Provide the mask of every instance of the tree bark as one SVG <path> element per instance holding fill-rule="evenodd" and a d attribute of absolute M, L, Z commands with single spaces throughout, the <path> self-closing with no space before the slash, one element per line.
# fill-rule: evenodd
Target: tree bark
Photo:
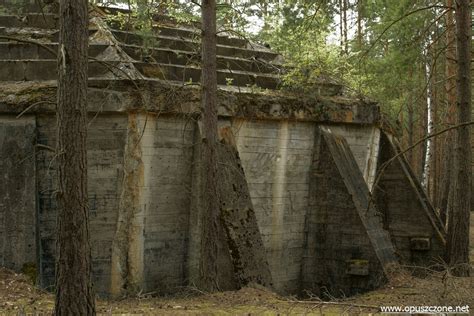
<path fill-rule="evenodd" d="M 217 130 L 217 83 L 216 60 L 216 44 L 217 40 L 216 29 L 216 4 L 215 0 L 204 0 L 201 2 L 202 18 L 202 76 L 201 80 L 202 88 L 202 103 L 203 143 L 202 158 L 204 177 L 202 195 L 203 206 L 202 219 L 200 267 L 200 272 L 201 286 L 209 291 L 218 290 L 217 269 L 218 245 L 217 243 L 219 224 L 218 220 L 219 210 L 219 198 L 217 186 L 217 147 L 218 143 Z"/>
<path fill-rule="evenodd" d="M 406 147 L 410 147 L 413 145 L 414 141 L 414 111 L 413 106 L 411 98 L 408 103 L 407 109 L 408 113 L 408 146 Z M 414 162 L 414 154 L 412 149 L 408 154 L 408 160 L 412 167 L 415 165 Z"/>
<path fill-rule="evenodd" d="M 459 276 L 469 276 L 470 267 L 469 260 L 469 235 L 471 196 L 471 153 L 470 130 L 469 126 L 457 128 L 456 133 L 457 134 L 454 155 L 454 183 L 452 205 L 453 207 L 450 213 L 448 229 L 447 244 L 447 259 L 454 275 Z M 457 60 L 458 69 L 457 80 L 457 123 L 465 123 L 471 121 L 471 88 L 470 84 L 471 36 L 471 13 L 469 0 L 456 0 L 456 26 Z"/>
<path fill-rule="evenodd" d="M 59 19 L 60 27 L 58 62 L 57 147 L 59 171 L 59 191 L 57 195 L 58 207 L 56 286 L 55 315 L 95 315 L 95 302 L 91 279 L 91 255 L 89 237 L 87 183 L 87 160 L 86 153 L 87 109 L 88 27 L 88 4 L 86 0 L 61 0 L 60 5 Z"/>
<path fill-rule="evenodd" d="M 348 23 L 347 18 L 348 4 L 347 0 L 343 0 L 343 29 L 344 35 L 343 37 L 344 45 L 343 49 L 345 54 L 348 54 Z"/>
<path fill-rule="evenodd" d="M 451 10 L 446 13 L 446 50 L 445 57 L 446 61 L 445 72 L 446 79 L 445 84 L 445 91 L 447 107 L 445 119 L 444 121 L 445 125 L 452 125 L 455 123 L 456 103 L 456 59 L 455 26 L 454 22 L 453 11 Z M 439 198 L 439 207 L 441 219 L 445 225 L 447 224 L 448 200 L 452 179 L 453 160 L 452 156 L 454 139 L 453 132 L 448 132 L 445 137 L 445 141 L 443 151 L 445 158 L 443 162 L 443 169 L 441 179 Z M 453 7 L 453 0 L 447 0 L 445 4 L 449 7 Z"/>
<path fill-rule="evenodd" d="M 340 14 L 339 18 L 340 26 L 339 24 L 340 38 L 340 44 L 341 56 L 344 52 L 344 27 L 343 8 L 343 1 L 345 0 L 339 0 L 339 6 Z"/>
<path fill-rule="evenodd" d="M 364 0 L 358 0 L 357 5 L 357 41 L 358 49 L 360 50 L 362 49 L 363 37 L 362 23 L 364 12 Z"/>

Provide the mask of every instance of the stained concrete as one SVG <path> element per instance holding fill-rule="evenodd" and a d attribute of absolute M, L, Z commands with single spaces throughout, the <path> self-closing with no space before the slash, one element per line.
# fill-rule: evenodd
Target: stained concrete
<path fill-rule="evenodd" d="M 304 220 L 304 215 L 308 206 L 308 195 L 309 173 L 313 143 L 314 125 L 309 123 L 282 121 L 252 121 L 239 119 L 232 122 L 237 145 L 241 157 L 258 223 L 266 250 L 275 289 L 281 292 L 296 292 L 298 288 L 302 255 Z"/>
<path fill-rule="evenodd" d="M 106 113 L 90 116 L 88 144 L 89 194 L 94 279 L 99 294 L 117 293 L 116 287 L 123 288 L 124 271 L 116 264 L 113 256 L 114 242 L 119 242 L 117 231 L 121 212 L 133 210 L 125 202 L 132 199 L 136 209 L 127 223 L 132 229 L 128 229 L 127 249 L 133 248 L 133 252 L 125 251 L 123 256 L 129 263 L 129 289 L 148 291 L 171 292 L 180 286 L 196 280 L 197 270 L 199 222 L 192 197 L 193 186 L 200 186 L 192 169 L 200 166 L 196 148 L 196 125 L 187 118 L 167 115 Z M 315 124 L 310 122 L 270 121 L 255 121 L 238 118 L 230 121 L 244 172 L 275 289 L 282 293 L 297 293 L 301 290 L 302 267 L 305 250 L 305 219 L 310 207 L 310 178 L 314 147 Z M 27 173 L 31 189 L 21 193 L 31 201 L 22 207 L 18 214 L 35 214 L 38 207 L 38 228 L 35 242 L 35 223 L 30 223 L 32 246 L 32 252 L 18 252 L 27 259 L 12 267 L 18 268 L 26 261 L 39 259 L 42 285 L 46 288 L 54 283 L 55 224 L 56 204 L 54 196 L 56 171 L 54 152 L 45 148 L 55 147 L 55 117 L 50 115 L 36 115 L 36 127 L 31 127 L 37 136 L 37 143 L 44 146 L 38 152 L 35 159 L 26 160 L 18 172 Z M 348 138 L 348 146 L 354 154 L 355 168 L 359 168 L 370 154 L 373 135 L 373 128 L 352 126 L 351 131 L 359 134 L 359 143 Z M 430 221 L 420 221 L 414 213 L 409 222 L 413 237 L 422 237 L 420 231 L 434 232 Z M 143 163 L 143 173 L 131 174 L 130 185 L 127 190 L 127 171 Z M 392 238 L 396 247 L 403 253 L 407 246 Z M 140 139 L 137 149 L 132 146 L 130 134 Z M 135 160 L 131 150 L 141 150 L 141 159 Z M 20 143 L 29 138 L 19 134 L 15 141 Z M 7 147 L 1 146 L 1 155 L 8 155 Z M 25 157 L 32 151 L 17 149 Z M 136 129 L 130 127 L 132 119 L 136 121 Z M 444 247 L 432 241 L 437 250 Z M 118 283 L 114 279 L 117 274 L 122 276 Z M 404 262 L 409 262 L 414 256 L 410 254 Z M 132 192 L 139 192 L 135 201 Z M 9 196 L 2 192 L 3 201 Z M 338 235 L 341 229 L 334 226 Z M 416 252 L 423 258 L 424 253 Z M 4 248 L 4 258 L 8 250 Z M 33 185 L 37 181 L 37 190 Z M 40 248 L 35 247 L 36 240 Z"/>
<path fill-rule="evenodd" d="M 192 121 L 179 117 L 136 114 L 102 114 L 91 118 L 88 145 L 90 199 L 95 279 L 100 293 L 109 293 L 112 280 L 117 270 L 112 258 L 113 241 L 116 236 L 120 210 L 125 207 L 125 195 L 133 198 L 132 192 L 140 192 L 136 203 L 140 205 L 132 224 L 139 227 L 136 249 L 143 247 L 143 254 L 134 257 L 144 268 L 137 274 L 147 277 L 136 277 L 142 283 L 137 287 L 149 290 L 158 288 L 165 292 L 186 283 L 194 273 L 189 272 L 192 254 L 195 249 L 188 234 L 195 234 L 199 224 L 192 207 L 190 194 L 196 178 L 192 173 L 193 166 L 200 166 L 194 149 L 196 128 Z M 299 288 L 300 269 L 303 251 L 304 219 L 308 204 L 309 176 L 313 148 L 314 124 L 308 122 L 268 121 L 252 121 L 238 119 L 231 121 L 246 179 L 276 290 L 283 292 L 297 292 Z M 44 272 L 42 279 L 45 286 L 53 284 L 54 270 L 54 242 L 55 210 L 54 191 L 55 175 L 54 152 L 43 150 L 37 155 L 38 175 L 40 181 L 41 265 Z M 55 146 L 54 116 L 43 115 L 38 117 L 39 143 L 49 146 Z M 143 163 L 143 178 L 137 173 L 129 192 L 124 185 L 124 169 L 127 164 Z M 138 147 L 142 151 L 141 159 L 134 163 L 130 151 L 130 135 L 133 131 L 129 122 L 134 116 L 137 121 Z M 367 146 L 359 146 L 361 157 L 365 157 L 368 151 Z M 359 127 L 366 132 L 366 139 L 370 139 L 371 128 Z"/>
<path fill-rule="evenodd" d="M 34 175 L 36 166 L 35 161 L 36 121 L 34 116 L 27 116 L 19 118 L 12 116 L 1 116 L 0 121 L 0 168 L 2 172 L 0 186 L 0 265 L 18 271 L 28 266 L 35 266 L 37 258 L 36 247 L 36 179 Z"/>
<path fill-rule="evenodd" d="M 393 243 L 396 248 L 401 263 L 414 268 L 433 267 L 440 265 L 443 260 L 446 242 L 446 231 L 434 209 L 429 202 L 427 195 L 423 190 L 403 155 L 393 157 L 400 152 L 390 135 L 382 133 L 381 144 L 381 150 L 378 160 L 379 168 L 384 168 L 374 188 L 374 198 L 382 213 L 384 227 L 390 234 Z M 425 245 L 421 247 L 416 245 L 421 241 Z"/>
<path fill-rule="evenodd" d="M 373 126 L 365 126 L 365 127 L 354 125 L 337 125 L 335 126 L 326 126 L 335 134 L 344 137 L 347 141 L 359 168 L 362 172 L 364 179 L 368 185 L 369 189 L 372 190 L 375 179 L 378 164 L 380 136 L 380 129 Z"/>
<path fill-rule="evenodd" d="M 112 245 L 111 270 L 111 280 L 110 291 L 112 295 L 118 297 L 126 293 L 131 295 L 136 294 L 138 290 L 142 287 L 143 279 L 143 258 L 144 218 L 141 206 L 144 184 L 144 162 L 142 156 L 142 144 L 140 140 L 141 131 L 139 125 L 140 116 L 135 113 L 131 113 L 128 117 L 128 122 L 127 135 L 124 153 L 123 178 L 120 195 L 120 199 L 118 213 L 117 225 Z"/>
<path fill-rule="evenodd" d="M 201 182 L 199 134 L 196 122 L 201 112 L 198 64 L 184 62 L 172 54 L 179 53 L 194 58 L 197 43 L 190 27 L 165 26 L 168 33 L 155 37 L 163 44 L 151 53 L 159 59 L 152 63 L 137 44 L 143 39 L 95 21 L 91 25 L 91 54 L 108 62 L 91 62 L 88 97 L 89 126 L 88 143 L 88 180 L 93 277 L 97 292 L 101 295 L 146 291 L 161 293 L 172 292 L 197 280 L 200 244 L 199 193 Z M 330 127 L 333 133 L 345 138 L 353 157 L 350 169 L 338 174 L 343 177 L 360 170 L 359 180 L 373 186 L 375 171 L 387 143 L 380 142 L 379 109 L 375 102 L 345 96 L 341 85 L 331 81 L 321 82 L 314 87 L 314 96 L 301 96 L 278 90 L 277 74 L 282 70 L 278 55 L 266 49 L 227 36 L 218 38 L 219 81 L 233 83 L 218 86 L 218 112 L 221 124 L 230 124 L 243 171 L 255 220 L 252 225 L 243 224 L 228 234 L 236 240 L 246 240 L 246 229 L 259 232 L 263 249 L 260 253 L 267 261 L 274 289 L 285 294 L 301 293 L 303 280 L 331 283 L 321 274 L 305 271 L 305 253 L 310 250 L 321 256 L 316 247 L 309 248 L 305 221 L 315 206 L 313 188 L 319 189 L 322 204 L 349 196 L 336 194 L 323 182 L 315 181 L 312 173 L 317 126 Z M 0 50 L 5 53 L 0 63 L 0 158 L 5 170 L 5 181 L 0 183 L 0 234 L 1 238 L 0 257 L 5 265 L 19 270 L 27 263 L 36 262 L 40 285 L 49 290 L 54 283 L 56 206 L 55 113 L 56 89 L 55 62 L 49 51 L 8 40 L 0 44 Z M 51 14 L 44 23 L 27 14 L 28 19 L 17 21 L 11 15 L 0 17 L 0 26 L 14 36 L 28 22 L 35 28 L 22 30 L 22 35 L 41 42 L 53 50 L 57 47 L 57 25 Z M 373 241 L 371 227 L 361 228 L 361 217 L 352 211 L 350 231 L 358 230 L 358 239 L 365 253 L 372 253 L 367 260 L 350 266 L 349 272 L 361 277 L 367 273 L 382 274 L 383 264 L 374 264 L 379 248 Z M 411 232 L 423 231 L 432 234 L 438 224 L 437 219 L 419 221 L 423 213 L 418 211 L 408 218 Z M 417 250 L 416 258 L 411 253 L 401 258 L 402 262 L 423 261 L 433 253 L 421 251 L 421 234 L 413 234 Z M 392 244 L 403 253 L 407 252 L 405 235 L 402 239 L 393 221 L 386 229 L 391 235 Z M 359 291 L 374 287 L 377 283 L 364 281 L 353 287 Z M 334 236 L 344 233 L 344 229 L 333 223 L 327 234 Z M 417 190 L 407 189 L 407 197 L 424 200 Z M 385 212 L 402 215 L 389 201 Z M 243 211 L 229 217 L 231 221 L 249 214 Z M 413 179 L 396 183 L 405 188 Z M 433 249 L 440 250 L 444 247 L 432 241 Z M 338 250 L 353 254 L 344 244 Z M 333 285 L 347 288 L 344 280 Z M 347 189 L 340 180 L 335 187 Z M 20 120 L 14 117 L 24 111 Z M 324 230 L 312 230 L 321 235 Z M 184 81 L 192 78 L 193 85 Z M 117 49 L 109 55 L 112 46 Z"/>
<path fill-rule="evenodd" d="M 260 232 L 257 221 L 246 178 L 230 124 L 219 129 L 220 139 L 217 150 L 219 167 L 218 176 L 218 188 L 220 203 L 220 223 L 225 233 L 225 237 L 232 264 L 234 277 L 239 288 L 251 284 L 257 284 L 271 288 L 273 282 Z"/>
<path fill-rule="evenodd" d="M 335 297 L 352 295 L 381 286 L 388 279 L 384 271 L 398 262 L 388 232 L 384 230 L 380 213 L 372 202 L 367 185 L 345 138 L 333 134 L 330 128 L 317 128 L 316 131 L 310 182 L 310 204 L 306 215 L 304 249 L 301 279 L 301 290 L 319 296 Z"/>

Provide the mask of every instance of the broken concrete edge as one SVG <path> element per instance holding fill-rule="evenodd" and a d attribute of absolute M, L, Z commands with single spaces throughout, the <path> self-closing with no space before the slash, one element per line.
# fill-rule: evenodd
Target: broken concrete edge
<path fill-rule="evenodd" d="M 242 117 L 252 119 L 305 121 L 314 122 L 368 124 L 378 124 L 380 117 L 379 108 L 375 102 L 370 102 L 338 96 L 319 96 L 309 97 L 301 95 L 290 95 L 277 92 L 240 92 L 219 90 L 218 95 L 219 117 Z M 155 80 L 102 80 L 89 79 L 89 112 L 95 113 L 142 111 L 160 114 L 172 114 L 195 115 L 200 113 L 200 103 L 201 93 L 199 85 L 185 85 Z M 0 113 L 4 114 L 37 113 L 50 113 L 55 111 L 56 94 L 57 90 L 56 80 L 38 82 L 12 82 L 3 84 L 0 93 Z"/>

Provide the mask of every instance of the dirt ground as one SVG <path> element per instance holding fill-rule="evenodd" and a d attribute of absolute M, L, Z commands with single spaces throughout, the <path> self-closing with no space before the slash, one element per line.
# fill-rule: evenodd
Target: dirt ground
<path fill-rule="evenodd" d="M 179 295 L 172 297 L 152 297 L 142 296 L 113 301 L 103 300 L 98 300 L 97 310 L 99 314 L 106 315 L 342 315 L 380 315 L 379 306 L 434 305 L 468 305 L 474 308 L 474 276 L 467 278 L 455 278 L 443 272 L 427 271 L 425 278 L 414 277 L 407 271 L 400 269 L 390 274 L 390 282 L 382 288 L 359 296 L 327 302 L 320 302 L 315 299 L 308 301 L 302 301 L 292 297 L 283 297 L 262 288 L 245 288 L 238 291 L 207 294 L 193 288 L 184 288 Z M 54 303 L 54 296 L 34 287 L 28 277 L 5 269 L 0 269 L 0 315 L 46 315 L 51 313 Z M 474 263 L 474 216 L 471 220 L 471 258 Z"/>

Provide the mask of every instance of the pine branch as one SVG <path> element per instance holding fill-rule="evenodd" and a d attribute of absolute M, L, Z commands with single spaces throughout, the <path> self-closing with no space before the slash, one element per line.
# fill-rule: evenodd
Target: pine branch
<path fill-rule="evenodd" d="M 427 10 L 435 8 L 442 8 L 447 10 L 448 11 L 454 9 L 451 7 L 449 7 L 441 5 L 432 5 L 420 8 L 411 11 L 398 18 L 390 23 L 381 33 L 375 40 L 367 50 L 361 55 L 360 59 L 364 58 L 381 39 L 390 28 L 405 18 L 416 13 Z"/>

